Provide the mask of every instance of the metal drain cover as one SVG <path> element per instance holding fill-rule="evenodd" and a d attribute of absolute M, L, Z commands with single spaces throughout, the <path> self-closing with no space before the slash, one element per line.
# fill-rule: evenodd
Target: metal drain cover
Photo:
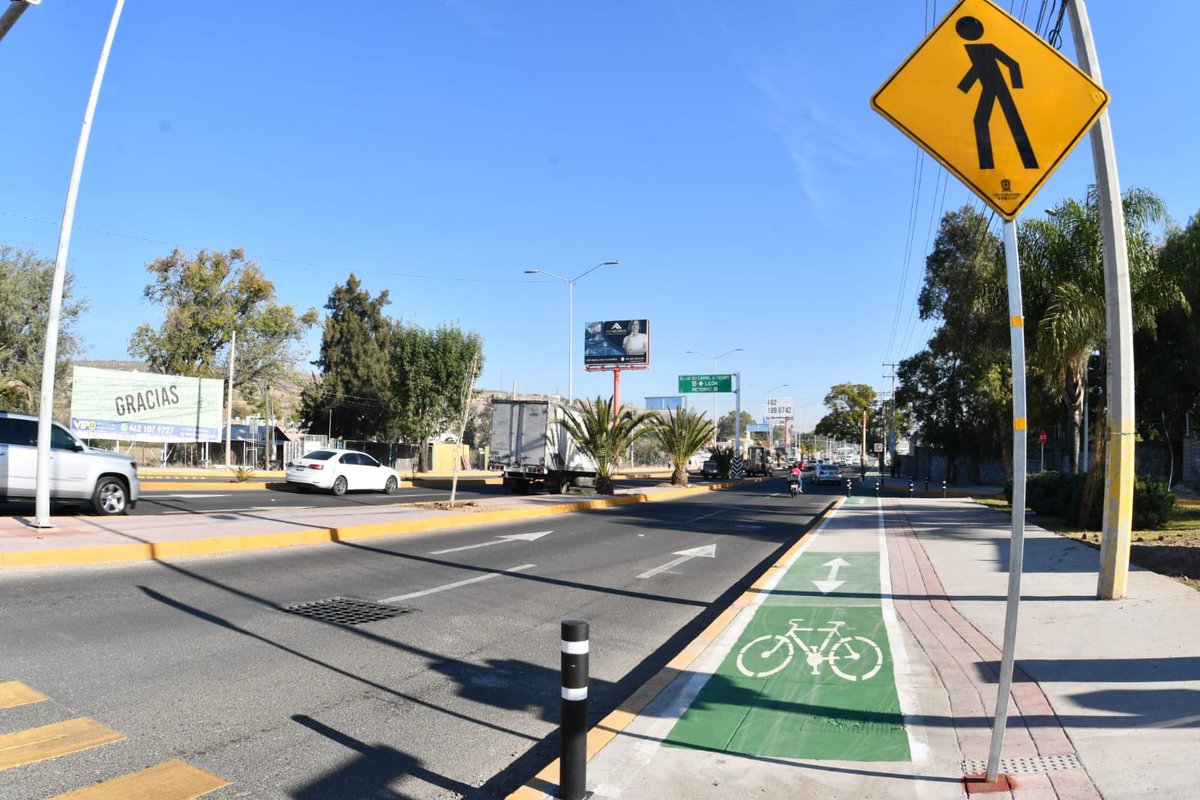
<path fill-rule="evenodd" d="M 1052 771 L 1076 769 L 1084 769 L 1075 753 L 1066 754 L 1019 758 L 1000 758 L 999 771 L 1006 774 L 1037 774 Z M 987 769 L 987 760 L 963 760 L 962 765 L 964 775 L 970 775 L 984 773 Z"/>
<path fill-rule="evenodd" d="M 328 599 L 282 606 L 281 610 L 338 625 L 355 625 L 382 620 L 415 611 L 413 607 L 392 605 L 354 598 L 336 597 Z"/>

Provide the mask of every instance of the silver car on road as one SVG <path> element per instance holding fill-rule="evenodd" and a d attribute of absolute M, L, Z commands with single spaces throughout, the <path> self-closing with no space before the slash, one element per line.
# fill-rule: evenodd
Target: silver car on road
<path fill-rule="evenodd" d="M 86 445 L 60 424 L 54 422 L 51 427 L 50 456 L 50 499 L 56 501 L 81 501 L 89 504 L 96 513 L 102 515 L 125 514 L 136 505 L 141 494 L 136 461 L 131 457 Z M 37 418 L 29 415 L 0 411 L 0 500 L 27 500 L 35 497 L 37 470 Z"/>

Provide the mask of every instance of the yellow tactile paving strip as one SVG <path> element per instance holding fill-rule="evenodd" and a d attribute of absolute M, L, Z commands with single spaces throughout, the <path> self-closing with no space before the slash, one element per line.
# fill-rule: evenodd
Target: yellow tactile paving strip
<path fill-rule="evenodd" d="M 0 736 L 0 771 L 77 752 L 125 739 L 124 735 L 88 718 L 77 718 L 61 722 L 7 734 Z"/>
<path fill-rule="evenodd" d="M 0 710 L 44 701 L 48 697 L 18 681 L 0 682 Z"/>
<path fill-rule="evenodd" d="M 55 796 L 52 800 L 192 800 L 230 784 L 228 780 L 190 765 L 180 760 L 171 760 L 146 769 L 92 786 Z"/>

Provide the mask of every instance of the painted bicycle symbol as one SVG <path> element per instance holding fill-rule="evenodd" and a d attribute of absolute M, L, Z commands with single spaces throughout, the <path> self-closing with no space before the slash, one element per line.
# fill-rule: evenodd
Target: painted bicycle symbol
<path fill-rule="evenodd" d="M 802 619 L 791 619 L 787 634 L 769 634 L 754 639 L 742 648 L 737 659 L 738 669 L 748 677 L 768 677 L 784 669 L 791 661 L 798 645 L 812 671 L 811 675 L 819 675 L 821 665 L 827 662 L 834 674 L 846 681 L 866 681 L 875 676 L 882 666 L 883 656 L 880 648 L 873 640 L 860 636 L 846 636 L 840 632 L 845 621 L 829 621 L 826 628 L 801 627 Z M 812 647 L 801 638 L 801 633 L 826 633 L 825 638 L 818 647 Z"/>

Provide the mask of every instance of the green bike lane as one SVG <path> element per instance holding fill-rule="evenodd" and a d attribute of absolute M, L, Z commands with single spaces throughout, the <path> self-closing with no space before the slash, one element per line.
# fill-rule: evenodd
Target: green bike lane
<path fill-rule="evenodd" d="M 908 761 L 912 755 L 895 678 L 895 658 L 885 622 L 880 567 L 887 568 L 875 524 L 879 506 L 873 498 L 854 498 L 832 513 L 765 596 L 725 657 L 664 740 L 666 745 L 767 757 L 861 761 Z"/>

